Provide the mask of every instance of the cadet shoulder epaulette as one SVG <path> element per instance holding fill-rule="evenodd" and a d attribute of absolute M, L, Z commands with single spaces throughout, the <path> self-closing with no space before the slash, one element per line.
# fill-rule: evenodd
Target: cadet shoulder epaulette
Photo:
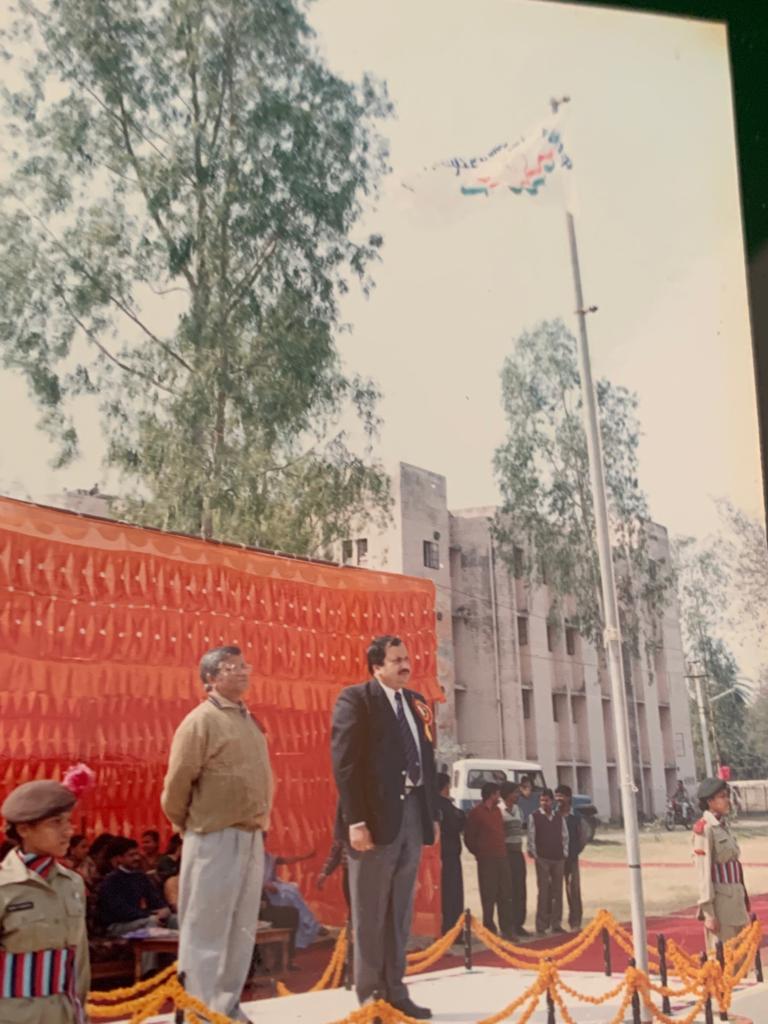
<path fill-rule="evenodd" d="M 693 833 L 696 835 L 703 835 L 705 830 L 706 824 L 705 819 L 701 818 L 693 825 Z"/>

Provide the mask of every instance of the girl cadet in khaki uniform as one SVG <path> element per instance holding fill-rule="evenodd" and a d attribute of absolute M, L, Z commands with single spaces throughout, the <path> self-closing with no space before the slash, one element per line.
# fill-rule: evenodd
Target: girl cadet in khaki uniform
<path fill-rule="evenodd" d="M 724 942 L 738 934 L 749 922 L 748 899 L 745 887 L 738 843 L 728 826 L 726 817 L 731 808 L 728 784 L 720 779 L 708 778 L 701 783 L 698 790 L 699 807 L 704 813 L 693 829 L 693 857 L 699 885 L 698 918 L 704 922 L 707 950 L 713 950 L 718 940 Z"/>
<path fill-rule="evenodd" d="M 79 875 L 57 864 L 56 858 L 65 856 L 72 829 L 69 816 L 78 796 L 70 788 L 54 781 L 41 780 L 22 784 L 6 798 L 0 811 L 7 824 L 5 833 L 18 844 L 0 863 L 0 1022 L 10 1024 L 82 1024 L 90 977 L 86 931 L 84 882 Z"/>

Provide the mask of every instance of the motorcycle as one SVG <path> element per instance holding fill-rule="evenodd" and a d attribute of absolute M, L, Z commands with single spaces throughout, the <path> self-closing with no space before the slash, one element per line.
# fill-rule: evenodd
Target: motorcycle
<path fill-rule="evenodd" d="M 681 825 L 686 829 L 691 829 L 693 822 L 693 809 L 689 803 L 683 802 L 668 798 L 666 811 L 664 822 L 665 827 L 668 831 L 672 831 L 677 825 Z"/>

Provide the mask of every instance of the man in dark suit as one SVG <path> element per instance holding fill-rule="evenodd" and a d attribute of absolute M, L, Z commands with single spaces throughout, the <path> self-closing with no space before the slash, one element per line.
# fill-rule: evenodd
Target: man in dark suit
<path fill-rule="evenodd" d="M 421 695 L 406 688 L 411 672 L 407 648 L 398 637 L 388 635 L 375 638 L 368 649 L 368 665 L 372 680 L 345 688 L 337 699 L 332 722 L 332 762 L 339 795 L 335 835 L 349 844 L 348 865 L 355 944 L 354 955 L 355 988 L 361 1003 L 381 997 L 402 1012 L 417 1019 L 429 1019 L 432 1011 L 414 1004 L 403 981 L 414 891 L 422 845 L 435 843 L 439 833 L 435 767 L 431 733 L 432 713 Z"/>
<path fill-rule="evenodd" d="M 439 773 L 437 777 L 438 796 L 438 807 L 440 815 L 441 893 L 442 925 L 443 935 L 454 926 L 464 907 L 463 875 L 461 861 L 462 846 L 461 835 L 464 830 L 466 818 L 465 813 L 455 806 L 450 798 L 450 776 L 446 773 Z"/>

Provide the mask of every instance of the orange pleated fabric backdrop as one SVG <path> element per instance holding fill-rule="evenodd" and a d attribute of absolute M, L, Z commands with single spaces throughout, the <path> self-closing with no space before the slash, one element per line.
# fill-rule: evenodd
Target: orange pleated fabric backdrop
<path fill-rule="evenodd" d="M 182 718 L 202 697 L 196 666 L 203 651 L 221 644 L 238 644 L 254 669 L 248 704 L 266 730 L 278 788 L 267 847 L 283 855 L 317 850 L 315 859 L 296 866 L 291 873 L 324 921 L 340 922 L 345 918 L 338 871 L 318 899 L 313 883 L 330 844 L 336 798 L 329 747 L 331 709 L 342 686 L 366 679 L 365 650 L 371 636 L 388 632 L 402 636 L 413 657 L 413 686 L 432 701 L 442 699 L 437 680 L 434 587 L 428 580 L 302 561 L 0 498 L 0 800 L 20 782 L 43 777 L 59 778 L 72 763 L 85 760 L 97 773 L 97 786 L 78 805 L 76 822 L 85 824 L 90 836 L 106 831 L 138 837 L 145 828 L 158 827 L 165 839 L 171 832 L 158 804 L 172 734 Z M 417 894 L 415 928 L 421 935 L 439 932 L 439 858 L 435 848 L 426 849 Z"/>

